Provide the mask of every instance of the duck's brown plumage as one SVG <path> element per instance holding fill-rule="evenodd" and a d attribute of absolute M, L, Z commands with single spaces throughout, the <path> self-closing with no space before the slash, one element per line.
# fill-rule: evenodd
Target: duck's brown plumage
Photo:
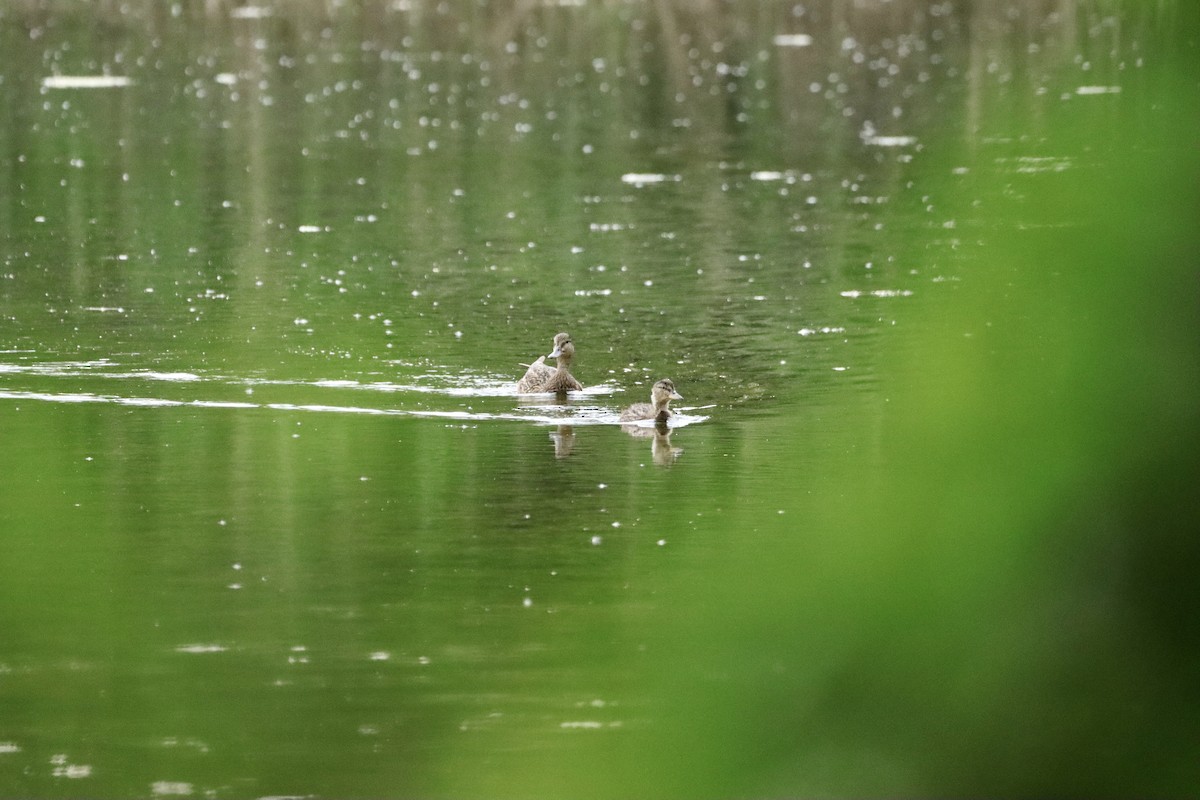
<path fill-rule="evenodd" d="M 650 420 L 665 423 L 672 413 L 668 407 L 671 400 L 682 400 L 683 398 L 675 389 L 673 382 L 669 379 L 663 379 L 656 382 L 652 388 L 651 395 L 652 403 L 637 403 L 630 406 L 621 413 L 619 421 L 628 422 Z"/>
<path fill-rule="evenodd" d="M 552 352 L 546 356 L 539 357 L 527 370 L 525 374 L 518 382 L 517 389 L 518 393 L 541 393 L 545 392 L 562 393 L 581 390 L 583 386 L 569 372 L 570 363 L 574 354 L 574 346 L 569 333 L 561 332 L 554 337 Z M 552 368 L 545 364 L 545 358 L 556 358 L 558 367 Z"/>
<path fill-rule="evenodd" d="M 524 376 L 518 381 L 517 388 L 518 393 L 531 393 L 541 391 L 539 387 L 547 383 L 554 375 L 556 370 L 545 363 L 546 356 L 539 356 L 528 368 Z"/>

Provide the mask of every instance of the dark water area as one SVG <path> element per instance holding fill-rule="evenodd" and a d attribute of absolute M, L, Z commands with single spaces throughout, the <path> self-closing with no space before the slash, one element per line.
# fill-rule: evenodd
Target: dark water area
<path fill-rule="evenodd" d="M 1187 5 L 1074 1 L 1006 3 L 276 2 L 44 2 L 0 4 L 0 639 L 0 797 L 664 797 L 1189 795 L 1198 785 L 1195 592 L 1200 366 L 1196 273 L 1200 22 Z M 515 381 L 561 330 L 572 334 L 580 393 L 518 395 Z M 619 425 L 619 413 L 668 376 L 681 393 L 668 427 Z"/>

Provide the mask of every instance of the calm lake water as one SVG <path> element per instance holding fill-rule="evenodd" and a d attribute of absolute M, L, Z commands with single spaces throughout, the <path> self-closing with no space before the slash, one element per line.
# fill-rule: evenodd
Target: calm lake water
<path fill-rule="evenodd" d="M 1200 450 L 1197 272 L 1197 19 L 1188 3 L 1053 2 L 631 3 L 62 2 L 0 4 L 0 797 L 636 797 L 1189 794 L 1200 785 L 1197 454 Z M 518 396 L 514 382 L 561 329 L 572 332 L 583 393 Z M 669 431 L 619 426 L 617 415 L 667 376 L 683 395 Z"/>

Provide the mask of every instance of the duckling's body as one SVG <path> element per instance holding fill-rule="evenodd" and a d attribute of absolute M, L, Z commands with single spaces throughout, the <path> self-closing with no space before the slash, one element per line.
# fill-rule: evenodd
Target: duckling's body
<path fill-rule="evenodd" d="M 630 406 L 621 413 L 619 420 L 623 422 L 630 422 L 648 420 L 653 420 L 660 423 L 665 423 L 672 414 L 669 408 L 670 400 L 682 400 L 683 398 L 675 389 L 673 382 L 669 379 L 663 379 L 656 382 L 652 388 L 651 397 L 652 403 L 637 403 Z"/>
<path fill-rule="evenodd" d="M 518 393 L 541 393 L 546 392 L 563 393 L 582 390 L 582 385 L 569 372 L 570 363 L 574 354 L 574 346 L 569 334 L 562 332 L 554 337 L 552 353 L 539 357 L 527 370 L 525 374 L 519 381 L 517 387 Z M 558 361 L 555 369 L 545 364 L 545 358 L 554 358 Z"/>

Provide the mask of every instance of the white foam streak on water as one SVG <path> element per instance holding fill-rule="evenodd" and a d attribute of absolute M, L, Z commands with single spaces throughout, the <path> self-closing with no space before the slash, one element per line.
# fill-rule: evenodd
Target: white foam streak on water
<path fill-rule="evenodd" d="M 466 421 L 506 420 L 549 425 L 606 425 L 619 423 L 618 410 L 585 401 L 611 395 L 621 390 L 613 384 L 599 384 L 571 394 L 566 402 L 554 394 L 519 395 L 511 377 L 431 375 L 416 376 L 430 383 L 397 384 L 388 382 L 364 382 L 348 379 L 298 380 L 201 375 L 189 372 L 160 372 L 152 370 L 119 371 L 111 360 L 25 364 L 0 364 L 0 374 L 70 379 L 70 391 L 57 391 L 29 388 L 0 390 L 0 399 L 71 404 L 91 403 L 146 408 L 196 408 L 246 410 L 267 409 L 274 411 L 416 417 Z M 90 379 L 181 384 L 204 384 L 239 388 L 237 392 L 249 394 L 257 387 L 296 387 L 332 391 L 365 391 L 397 396 L 412 395 L 436 395 L 458 398 L 513 398 L 517 402 L 511 411 L 483 411 L 472 409 L 391 408 L 372 405 L 235 400 L 174 398 L 139 395 L 135 392 L 99 392 L 78 390 Z M 680 414 L 671 420 L 672 428 L 708 419 Z"/>
<path fill-rule="evenodd" d="M 131 397 L 127 398 L 114 398 L 114 401 L 122 405 L 151 407 L 172 406 L 183 405 L 184 401 L 173 401 L 164 399 Z"/>
<path fill-rule="evenodd" d="M 52 362 L 29 364 L 18 364 L 0 363 L 0 374 L 34 374 L 56 376 L 71 376 L 84 373 L 95 367 L 111 366 L 112 364 L 106 360 L 71 362 Z"/>
<path fill-rule="evenodd" d="M 258 408 L 259 404 L 235 401 L 211 401 L 198 400 L 189 402 L 186 404 L 197 407 L 208 408 L 241 409 L 249 409 Z"/>
<path fill-rule="evenodd" d="M 106 360 L 81 362 L 52 362 L 29 364 L 0 364 L 0 374 L 26 374 L 51 377 L 80 377 L 125 380 L 144 380 L 177 383 L 202 382 L 253 387 L 260 386 L 305 386 L 323 388 L 361 390 L 394 393 L 413 393 L 445 395 L 459 397 L 494 397 L 517 396 L 515 378 L 440 375 L 432 373 L 415 376 L 419 379 L 427 379 L 431 383 L 399 384 L 383 381 L 368 382 L 346 379 L 323 379 L 311 381 L 289 379 L 245 378 L 217 375 L 203 376 L 188 372 L 160 372 L 151 370 L 113 371 L 105 370 L 118 365 Z M 616 387 L 606 384 L 598 384 L 584 389 L 580 394 L 587 396 L 601 396 L 614 394 Z M 454 380 L 458 385 L 449 385 Z"/>
<path fill-rule="evenodd" d="M 31 364 L 0 364 L 0 374 L 31 374 L 55 377 L 75 377 L 82 376 L 119 379 L 149 380 L 171 382 L 194 382 L 204 380 L 201 376 L 186 372 L 159 372 L 151 370 L 140 370 L 128 372 L 99 372 L 95 369 L 115 366 L 112 362 L 102 360 L 85 362 L 54 362 Z"/>
<path fill-rule="evenodd" d="M 704 421 L 709 418 L 705 416 L 689 414 L 673 410 L 666 427 L 673 429 Z M 653 420 L 641 420 L 620 422 L 618 417 L 614 421 L 619 422 L 623 427 L 627 426 L 650 429 L 656 429 L 659 425 Z"/>
<path fill-rule="evenodd" d="M 16 391 L 0 391 L 0 399 L 29 400 L 63 403 L 112 402 L 111 400 L 96 395 L 64 393 L 60 394 Z"/>
<path fill-rule="evenodd" d="M 904 297 L 909 297 L 913 295 L 912 290 L 889 290 L 881 289 L 864 292 L 859 290 L 849 290 L 840 292 L 840 296 L 852 299 L 869 296 L 881 298 Z"/>
<path fill-rule="evenodd" d="M 150 371 L 142 371 L 144 372 L 122 373 L 106 375 L 105 377 L 152 380 L 158 381 L 175 382 L 192 382 L 204 380 L 199 376 L 191 373 L 180 372 L 172 373 L 162 373 Z"/>
<path fill-rule="evenodd" d="M 434 418 L 476 422 L 502 420 L 528 422 L 553 425 L 597 425 L 616 424 L 619 420 L 616 412 L 596 407 L 563 405 L 538 407 L 540 411 L 544 410 L 558 413 L 533 413 L 520 411 L 530 406 L 523 406 L 513 412 L 479 412 L 467 410 L 395 409 L 325 404 L 265 403 L 260 404 L 236 401 L 179 400 L 144 397 L 129 397 L 83 393 L 57 393 L 14 391 L 0 391 L 0 399 L 60 403 L 92 403 L 149 408 L 183 407 L 225 409 L 262 409 L 291 412 L 355 414 L 356 415 Z M 708 417 L 677 414 L 671 419 L 670 427 L 679 427 L 706 420 Z"/>
<path fill-rule="evenodd" d="M 350 380 L 325 380 L 311 381 L 260 379 L 246 379 L 242 381 L 245 385 L 262 386 L 313 386 L 317 387 L 399 393 L 435 394 L 456 397 L 506 397 L 511 396 L 530 397 L 516 393 L 516 381 L 511 379 L 481 378 L 458 378 L 467 381 L 469 385 L 398 384 L 387 382 L 372 382 L 366 383 Z M 617 389 L 605 383 L 587 387 L 575 395 L 592 396 L 612 395 Z M 437 380 L 451 380 L 445 376 L 417 376 Z M 545 393 L 545 398 L 554 398 L 555 394 Z M 234 384 L 240 381 L 231 380 Z"/>

